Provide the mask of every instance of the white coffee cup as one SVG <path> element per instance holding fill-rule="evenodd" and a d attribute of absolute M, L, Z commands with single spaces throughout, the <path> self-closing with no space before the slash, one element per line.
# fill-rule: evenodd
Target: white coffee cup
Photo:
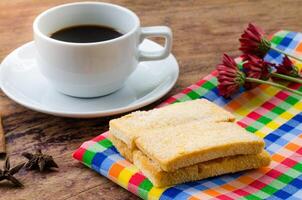
<path fill-rule="evenodd" d="M 163 59 L 167 57 L 171 51 L 172 41 L 172 34 L 170 28 L 164 26 L 144 27 L 140 27 L 140 21 L 136 14 L 126 8 L 112 4 L 107 3 L 89 2 L 81 2 L 62 5 L 49 9 L 38 16 L 33 23 L 34 39 L 37 51 L 37 61 L 41 72 L 51 83 L 58 91 L 71 96 L 80 97 L 95 97 L 109 94 L 121 88 L 129 76 L 136 68 L 139 62 Z M 110 27 L 124 34 L 117 38 L 105 41 L 92 43 L 74 43 L 61 41 L 50 38 L 50 34 L 67 27 L 75 26 L 78 25 L 101 25 Z M 147 37 L 155 37 L 165 37 L 165 47 L 160 51 L 154 51 L 146 52 L 139 49 L 139 44 Z"/>

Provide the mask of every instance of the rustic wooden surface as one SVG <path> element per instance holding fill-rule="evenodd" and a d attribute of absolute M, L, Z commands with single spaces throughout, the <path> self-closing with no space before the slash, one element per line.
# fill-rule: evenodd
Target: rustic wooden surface
<path fill-rule="evenodd" d="M 281 29 L 285 29 L 297 31 L 302 31 L 301 23 L 302 15 L 301 9 L 302 1 L 282 1 L 278 0 L 256 1 L 233 1 L 227 0 L 221 1 L 215 0 L 207 1 L 197 0 L 193 1 L 171 0 L 113 0 L 112 2 L 128 7 L 137 13 L 143 26 L 166 25 L 172 28 L 174 35 L 174 40 L 173 52 L 180 64 L 180 76 L 176 86 L 168 95 L 171 95 L 178 92 L 187 86 L 195 82 L 210 72 L 219 61 L 223 52 L 227 52 L 234 56 L 238 54 L 238 37 L 248 22 L 254 22 L 265 28 L 268 33 Z M 135 196 L 72 159 L 71 153 L 83 142 L 107 130 L 109 118 L 89 119 L 75 119 L 61 118 L 35 112 L 27 109 L 13 102 L 0 91 L 0 112 L 3 117 L 3 123 L 6 135 L 7 145 L 7 150 L 11 158 L 12 163 L 15 164 L 22 161 L 21 152 L 32 151 L 36 148 L 42 147 L 44 151 L 54 156 L 60 167 L 59 172 L 44 174 L 23 171 L 16 176 L 25 184 L 25 189 L 16 189 L 4 182 L 0 182 L 0 199 L 35 199 L 39 200 L 50 199 L 138 199 Z M 19 46 L 32 39 L 32 21 L 41 12 L 53 6 L 67 2 L 72 2 L 72 0 L 0 0 L 0 59 L 4 58 L 7 54 Z M 147 108 L 155 106 L 158 102 Z"/>

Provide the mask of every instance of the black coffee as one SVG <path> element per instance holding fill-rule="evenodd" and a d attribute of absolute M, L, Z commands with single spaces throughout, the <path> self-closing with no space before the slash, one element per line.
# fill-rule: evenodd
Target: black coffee
<path fill-rule="evenodd" d="M 122 34 L 112 28 L 104 26 L 94 25 L 77 25 L 79 26 L 74 26 L 65 28 L 58 31 L 52 34 L 50 37 L 54 39 L 67 42 L 80 43 L 86 43 L 99 42 L 108 40 L 116 38 L 121 36 Z"/>

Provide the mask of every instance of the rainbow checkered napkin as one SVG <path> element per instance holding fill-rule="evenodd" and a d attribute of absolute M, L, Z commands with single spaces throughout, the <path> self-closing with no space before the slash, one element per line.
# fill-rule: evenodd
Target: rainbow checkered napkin
<path fill-rule="evenodd" d="M 287 199 L 302 199 L 302 104 L 301 97 L 292 94 L 266 85 L 262 85 L 251 91 L 242 91 L 232 99 L 228 99 L 218 96 L 217 89 L 216 70 L 208 76 L 187 88 L 179 94 L 168 99 L 162 106 L 176 102 L 181 102 L 199 98 L 205 98 L 219 105 L 232 112 L 236 117 L 239 124 L 252 134 L 255 134 L 265 139 L 266 145 L 266 150 L 271 153 L 273 161 L 270 166 L 256 170 L 252 170 L 178 185 L 166 188 L 159 188 L 153 187 L 152 183 L 132 164 L 121 157 L 108 138 L 106 132 L 91 140 L 84 143 L 74 154 L 74 158 L 138 196 L 144 199 L 188 199 L 192 200 L 199 199 L 258 199 L 272 199 L 276 200 Z M 290 53 L 302 54 L 302 33 L 284 31 L 280 31 L 272 36 L 272 42 L 279 48 Z M 272 50 L 264 57 L 268 61 L 279 63 L 282 61 L 282 55 Z M 294 89 L 298 89 L 302 91 L 302 85 L 295 83 L 287 85 Z"/>

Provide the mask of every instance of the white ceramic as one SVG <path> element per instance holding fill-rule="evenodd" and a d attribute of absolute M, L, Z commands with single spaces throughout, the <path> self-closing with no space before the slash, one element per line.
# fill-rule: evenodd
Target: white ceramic
<path fill-rule="evenodd" d="M 166 94 L 174 85 L 178 77 L 178 65 L 173 55 L 170 54 L 167 58 L 159 61 L 143 62 L 139 63 L 137 70 L 132 74 L 121 89 L 109 95 L 96 98 L 77 98 L 65 95 L 57 92 L 41 73 L 38 69 L 37 63 L 35 59 L 36 50 L 33 42 L 30 42 L 15 50 L 4 59 L 0 67 L 0 84 L 3 92 L 10 98 L 20 104 L 28 108 L 41 112 L 59 116 L 82 118 L 86 118 L 106 116 L 130 111 L 141 107 L 151 103 L 157 100 Z M 141 46 L 142 49 L 147 51 L 158 50 L 163 50 L 161 46 L 149 40 L 145 40 Z"/>
<path fill-rule="evenodd" d="M 126 80 L 135 69 L 140 61 L 147 61 L 164 59 L 169 55 L 172 43 L 172 34 L 170 29 L 165 26 L 160 26 L 141 28 L 139 19 L 135 13 L 123 7 L 112 4 L 95 2 L 81 2 L 75 3 L 67 4 L 52 8 L 39 15 L 35 20 L 33 25 L 34 35 L 34 39 L 38 53 L 37 56 L 38 65 L 42 73 L 53 85 L 57 90 L 65 94 L 78 97 L 93 97 L 105 95 L 113 92 L 122 87 Z M 89 43 L 74 43 L 59 41 L 48 37 L 53 33 L 63 28 L 78 25 L 84 25 L 89 24 L 108 26 L 113 28 L 124 34 L 122 36 L 114 39 L 101 42 Z M 139 48 L 139 44 L 147 37 L 156 37 L 165 37 L 165 48 L 158 51 L 144 51 Z"/>

